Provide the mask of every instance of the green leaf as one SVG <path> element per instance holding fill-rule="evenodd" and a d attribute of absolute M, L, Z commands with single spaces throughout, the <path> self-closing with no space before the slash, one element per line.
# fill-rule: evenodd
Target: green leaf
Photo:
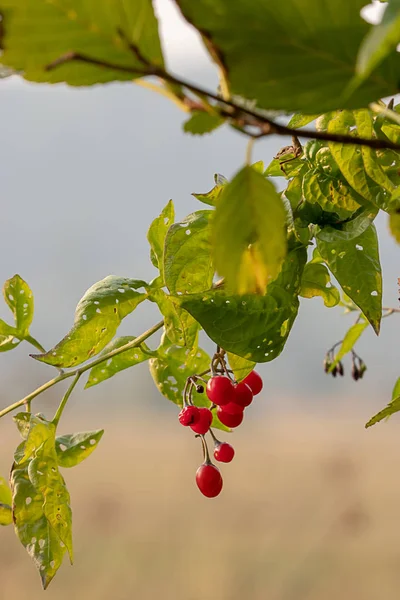
<path fill-rule="evenodd" d="M 153 353 L 144 342 L 140 347 L 133 348 L 129 350 L 111 358 L 106 361 L 95 366 L 91 369 L 85 389 L 98 384 L 112 377 L 121 371 L 146 361 Z M 122 336 L 114 339 L 105 347 L 100 356 L 108 353 L 136 339 L 131 336 Z"/>
<path fill-rule="evenodd" d="M 97 447 L 104 433 L 104 429 L 74 434 L 67 434 L 56 438 L 55 443 L 58 465 L 61 467 L 68 468 L 76 466 L 88 457 Z"/>
<path fill-rule="evenodd" d="M 117 80 L 131 80 L 142 75 L 91 65 L 84 62 L 71 61 L 52 70 L 46 70 L 46 66 L 69 52 L 76 52 L 93 59 L 118 65 L 143 70 L 143 63 L 139 57 L 160 67 L 164 65 L 158 33 L 158 28 L 152 5 L 151 0 L 137 0 L 129 2 L 117 0 L 111 3 L 107 0 L 58 0 L 54 3 L 43 0 L 4 0 L 1 4 L 1 12 L 5 26 L 4 31 L 2 63 L 24 74 L 26 80 L 41 82 L 65 82 L 72 85 L 89 85 Z"/>
<path fill-rule="evenodd" d="M 78 304 L 76 309 L 74 324 L 69 333 L 53 348 L 44 354 L 31 355 L 36 359 L 51 365 L 59 367 L 72 367 L 80 364 L 99 353 L 114 336 L 123 318 L 132 312 L 141 302 L 147 298 L 147 293 L 138 293 L 137 288 L 146 288 L 147 284 L 143 281 L 123 278 L 114 276 L 109 276 L 96 283 L 87 291 Z"/>
<path fill-rule="evenodd" d="M 392 394 L 392 400 L 394 400 L 400 396 L 400 377 L 399 377 L 396 382 L 393 389 Z"/>
<path fill-rule="evenodd" d="M 311 204 L 316 203 L 326 212 L 336 213 L 338 219 L 343 220 L 348 219 L 361 207 L 354 197 L 355 196 L 350 187 L 338 178 L 333 178 L 317 169 L 307 171 L 303 179 L 303 198 Z"/>
<path fill-rule="evenodd" d="M 32 559 L 39 572 L 45 590 L 61 565 L 66 549 L 65 545 L 60 539 L 44 514 L 43 507 L 43 495 L 37 491 L 29 478 L 28 472 L 29 460 L 19 465 L 14 462 L 11 473 L 11 483 L 13 494 L 13 515 L 16 534 Z"/>
<path fill-rule="evenodd" d="M 0 352 L 3 352 L 11 350 L 18 346 L 21 340 L 19 340 L 13 336 L 1 335 L 0 336 Z"/>
<path fill-rule="evenodd" d="M 286 213 L 282 200 L 272 184 L 253 168 L 245 166 L 224 189 L 217 206 L 213 223 L 213 246 L 215 266 L 219 274 L 225 278 L 227 287 L 234 293 L 242 294 L 254 292 L 264 293 L 268 283 L 277 277 L 286 253 Z"/>
<path fill-rule="evenodd" d="M 398 244 L 399 242 L 400 244 L 400 212 L 394 212 L 389 215 L 389 228 L 390 232 Z"/>
<path fill-rule="evenodd" d="M 212 284 L 214 272 L 211 256 L 211 237 L 210 220 L 213 212 L 209 210 L 201 210 L 187 216 L 185 220 L 170 226 L 165 239 L 164 258 L 164 271 L 165 283 L 171 293 L 194 293 L 209 289 Z"/>
<path fill-rule="evenodd" d="M 160 311 L 164 317 L 164 324 L 165 332 L 171 343 L 179 346 L 191 348 L 197 345 L 197 338 L 199 325 L 191 315 L 182 309 L 179 305 L 174 302 L 174 298 L 168 295 L 163 290 L 159 289 L 151 292 L 148 299 L 157 303 Z"/>
<path fill-rule="evenodd" d="M 194 193 L 192 194 L 195 198 L 204 203 L 208 205 L 215 206 L 221 194 L 223 187 L 229 182 L 223 175 L 219 174 L 214 174 L 214 180 L 216 185 L 207 193 Z"/>
<path fill-rule="evenodd" d="M 330 307 L 334 307 L 339 303 L 340 299 L 339 291 L 335 287 L 331 285 L 330 276 L 328 270 L 323 264 L 313 263 L 307 263 L 304 269 L 301 282 L 300 296 L 307 298 L 312 298 L 316 296 L 322 296 L 325 306 Z"/>
<path fill-rule="evenodd" d="M 183 400 L 183 393 L 186 383 L 188 377 L 207 371 L 210 367 L 211 360 L 209 356 L 205 351 L 198 347 L 191 350 L 168 344 L 168 340 L 164 337 L 164 342 L 160 347 L 158 353 L 158 357 L 150 359 L 149 364 L 150 372 L 157 387 L 162 395 L 179 406 L 182 406 Z M 211 403 L 208 399 L 206 393 L 199 394 L 194 388 L 192 397 L 193 403 L 197 406 L 203 406 L 210 407 Z M 224 430 L 229 430 L 222 425 L 214 412 L 212 426 Z"/>
<path fill-rule="evenodd" d="M 8 485 L 6 480 L 2 477 L 0 475 L 0 503 L 8 505 L 12 505 L 12 496 L 11 491 Z"/>
<path fill-rule="evenodd" d="M 33 319 L 34 307 L 33 295 L 31 290 L 27 283 L 17 274 L 5 282 L 3 289 L 3 294 L 6 302 L 14 316 L 15 326 L 19 336 L 24 337 L 28 335 L 29 329 Z"/>
<path fill-rule="evenodd" d="M 336 162 L 346 180 L 359 195 L 363 204 L 374 204 L 379 208 L 387 211 L 391 198 L 391 192 L 387 191 L 389 187 L 393 187 L 378 163 L 376 156 L 370 149 L 361 148 L 356 145 L 347 145 L 329 142 L 329 147 Z M 372 138 L 371 123 L 367 122 L 370 114 L 366 111 L 342 111 L 334 114 L 328 125 L 328 133 L 354 134 L 354 126 L 358 126 L 357 133 L 360 137 L 363 133 Z"/>
<path fill-rule="evenodd" d="M 30 426 L 31 414 L 27 412 L 21 412 L 13 417 L 14 422 L 15 422 L 21 436 L 23 440 L 26 440 L 29 434 Z"/>
<path fill-rule="evenodd" d="M 287 126 L 291 128 L 301 128 L 307 125 L 312 122 L 316 119 L 318 118 L 319 114 L 309 115 L 305 115 L 301 113 L 295 113 L 291 118 Z"/>
<path fill-rule="evenodd" d="M 170 226 L 173 224 L 175 215 L 174 212 L 174 206 L 172 200 L 170 200 L 161 213 L 151 224 L 147 234 L 147 238 L 151 248 L 150 257 L 153 265 L 159 269 L 161 278 L 163 278 L 164 256 L 164 245 L 167 232 Z"/>
<path fill-rule="evenodd" d="M 376 68 L 391 52 L 395 51 L 396 47 L 400 41 L 400 4 L 399 0 L 390 0 L 385 10 L 381 23 L 373 27 L 368 33 L 362 42 L 358 54 L 356 66 L 357 73 L 356 78 L 357 84 L 367 79 Z"/>
<path fill-rule="evenodd" d="M 343 241 L 349 241 L 359 236 L 367 230 L 379 212 L 378 208 L 371 205 L 368 207 L 364 207 L 360 209 L 349 219 L 341 223 L 329 225 L 325 225 L 318 231 L 318 239 L 328 242 Z"/>
<path fill-rule="evenodd" d="M 365 232 L 349 241 L 342 241 L 328 242 L 321 240 L 317 235 L 317 247 L 322 257 L 346 294 L 350 297 L 361 310 L 371 324 L 377 334 L 379 333 L 382 308 L 382 278 L 378 247 L 378 241 L 374 225 L 371 225 Z"/>
<path fill-rule="evenodd" d="M 208 133 L 210 133 L 219 127 L 224 123 L 224 119 L 217 115 L 211 114 L 207 112 L 203 111 L 193 111 L 189 119 L 184 123 L 183 128 L 185 132 L 195 135 L 202 135 Z"/>
<path fill-rule="evenodd" d="M 13 521 L 12 516 L 12 509 L 10 505 L 4 504 L 0 502 L 0 526 L 6 526 L 11 525 Z"/>
<path fill-rule="evenodd" d="M 371 27 L 359 16 L 366 0 L 300 0 L 286 0 L 280 3 L 262 0 L 179 0 L 178 5 L 187 21 L 199 30 L 212 57 L 221 67 L 230 86 L 231 93 L 256 101 L 259 108 L 281 110 L 311 114 L 320 113 L 339 108 L 357 108 L 367 105 L 372 101 L 398 92 L 399 57 L 393 55 L 379 65 L 372 75 L 345 100 L 341 98 L 353 76 L 360 45 Z"/>
<path fill-rule="evenodd" d="M 64 480 L 59 472 L 55 444 L 55 426 L 39 416 L 30 415 L 30 427 L 26 440 L 17 449 L 10 479 L 13 499 L 13 517 L 17 535 L 38 568 L 44 588 L 46 588 L 61 564 L 65 550 L 69 553 L 72 563 L 72 521 L 69 496 Z"/>
<path fill-rule="evenodd" d="M 270 163 L 264 173 L 264 176 L 269 177 L 284 177 L 289 180 L 299 174 L 305 166 L 305 161 L 298 157 L 295 157 L 294 153 L 282 154 L 279 158 L 274 158 Z"/>
<path fill-rule="evenodd" d="M 382 410 L 375 415 L 366 423 L 365 427 L 367 428 L 398 412 L 400 411 L 400 397 L 398 397 L 393 400 Z"/>
<path fill-rule="evenodd" d="M 228 351 L 227 356 L 229 365 L 233 372 L 235 379 L 239 382 L 243 380 L 249 373 L 253 371 L 256 363 L 243 358 L 229 352 Z"/>
<path fill-rule="evenodd" d="M 364 331 L 369 325 L 367 321 L 364 320 L 358 323 L 357 323 L 350 327 L 343 339 L 342 343 L 339 350 L 336 355 L 334 361 L 330 364 L 329 371 L 330 373 L 335 366 L 339 363 L 346 354 L 351 351 L 358 340 Z"/>
<path fill-rule="evenodd" d="M 201 294 L 187 295 L 176 297 L 176 301 L 198 321 L 212 340 L 226 350 L 254 362 L 265 362 L 275 359 L 282 351 L 294 321 L 297 315 L 299 303 L 298 296 L 302 271 L 306 260 L 306 250 L 302 247 L 288 253 L 278 278 L 268 286 L 267 294 L 263 296 L 253 295 L 230 295 L 221 289 Z"/>

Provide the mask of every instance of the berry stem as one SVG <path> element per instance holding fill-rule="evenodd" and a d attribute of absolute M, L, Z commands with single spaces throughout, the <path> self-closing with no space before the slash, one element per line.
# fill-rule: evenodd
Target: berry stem
<path fill-rule="evenodd" d="M 208 447 L 206 442 L 205 437 L 202 433 L 200 436 L 202 444 L 203 452 L 204 463 L 207 464 L 212 464 L 211 460 L 210 459 Z"/>

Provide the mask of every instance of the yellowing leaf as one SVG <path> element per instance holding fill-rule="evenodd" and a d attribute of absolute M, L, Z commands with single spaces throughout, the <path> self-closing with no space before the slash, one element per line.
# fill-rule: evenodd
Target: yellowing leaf
<path fill-rule="evenodd" d="M 215 265 L 219 274 L 225 278 L 228 290 L 238 294 L 251 293 L 264 293 L 268 283 L 278 276 L 286 251 L 286 212 L 282 201 L 271 182 L 253 168 L 246 165 L 223 190 L 217 206 L 213 222 L 213 252 Z"/>

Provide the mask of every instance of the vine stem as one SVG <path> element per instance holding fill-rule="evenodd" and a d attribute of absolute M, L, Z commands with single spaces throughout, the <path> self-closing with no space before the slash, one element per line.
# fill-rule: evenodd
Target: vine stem
<path fill-rule="evenodd" d="M 29 343 L 38 350 L 43 353 L 47 353 L 45 349 L 36 339 L 29 335 L 24 338 L 25 341 Z"/>
<path fill-rule="evenodd" d="M 81 376 L 81 374 L 79 371 L 75 376 L 75 377 L 71 384 L 64 395 L 58 408 L 52 421 L 55 427 L 57 427 L 65 407 L 72 392 L 79 380 Z"/>
<path fill-rule="evenodd" d="M 377 149 L 387 149 L 400 150 L 400 145 L 394 143 L 389 140 L 360 138 L 344 134 L 338 134 L 306 129 L 299 130 L 277 123 L 261 113 L 243 106 L 231 99 L 225 98 L 199 86 L 176 76 L 155 65 L 150 64 L 142 57 L 138 48 L 128 42 L 128 47 L 143 66 L 139 67 L 122 65 L 90 57 L 82 53 L 72 51 L 62 55 L 46 66 L 44 70 L 49 71 L 61 65 L 75 61 L 93 65 L 103 68 L 143 77 L 155 76 L 166 82 L 185 88 L 196 95 L 212 99 L 222 106 L 216 108 L 221 116 L 238 122 L 239 128 L 244 134 L 256 139 L 273 134 L 289 136 L 298 135 L 307 139 L 317 139 L 351 145 L 365 146 Z M 246 130 L 242 127 L 258 128 L 259 132 L 255 133 Z"/>
<path fill-rule="evenodd" d="M 32 400 L 43 392 L 64 380 L 71 377 L 81 376 L 81 375 L 99 364 L 127 351 L 141 345 L 144 341 L 163 327 L 165 321 L 161 321 L 142 334 L 126 344 L 107 353 L 99 357 L 86 365 L 70 371 L 62 373 L 56 377 L 48 381 L 44 384 L 19 401 L 12 404 L 0 411 L 0 418 L 24 405 L 28 406 Z"/>

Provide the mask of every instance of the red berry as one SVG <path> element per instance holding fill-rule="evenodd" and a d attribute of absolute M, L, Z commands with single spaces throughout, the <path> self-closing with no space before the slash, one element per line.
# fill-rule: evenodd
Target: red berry
<path fill-rule="evenodd" d="M 254 395 L 256 395 L 260 393 L 263 387 L 263 382 L 261 377 L 257 372 L 253 370 L 243 381 L 242 383 L 244 383 L 248 385 L 251 389 Z"/>
<path fill-rule="evenodd" d="M 210 463 L 203 463 L 198 469 L 196 473 L 196 482 L 198 487 L 202 494 L 207 497 L 212 498 L 218 496 L 222 489 L 223 483 L 222 477 L 220 472 L 218 468 L 214 465 Z"/>
<path fill-rule="evenodd" d="M 199 414 L 199 420 L 194 424 L 190 426 L 193 431 L 198 434 L 203 434 L 207 433 L 211 425 L 213 417 L 211 410 L 205 407 L 198 408 Z"/>
<path fill-rule="evenodd" d="M 230 402 L 229 404 L 225 405 L 222 407 L 224 412 L 231 414 L 242 414 L 244 410 L 244 407 L 243 407 L 238 404 L 234 402 Z"/>
<path fill-rule="evenodd" d="M 214 450 L 214 457 L 217 461 L 227 463 L 231 462 L 235 454 L 234 448 L 230 444 L 223 442 L 219 442 L 216 446 Z"/>
<path fill-rule="evenodd" d="M 207 382 L 206 391 L 208 397 L 214 404 L 222 406 L 232 401 L 234 397 L 234 388 L 232 383 L 230 379 L 226 377 L 222 376 L 214 376 Z"/>
<path fill-rule="evenodd" d="M 241 382 L 235 386 L 235 396 L 234 403 L 244 408 L 250 405 L 253 399 L 253 393 L 251 389 L 247 383 Z"/>
<path fill-rule="evenodd" d="M 242 423 L 243 419 L 243 410 L 239 413 L 234 414 L 226 412 L 222 407 L 218 407 L 217 413 L 218 417 L 222 424 L 226 425 L 228 427 L 233 428 L 238 427 Z"/>
<path fill-rule="evenodd" d="M 189 426 L 196 423 L 200 420 L 200 412 L 198 407 L 194 406 L 184 406 L 178 416 L 179 422 L 184 426 Z"/>

